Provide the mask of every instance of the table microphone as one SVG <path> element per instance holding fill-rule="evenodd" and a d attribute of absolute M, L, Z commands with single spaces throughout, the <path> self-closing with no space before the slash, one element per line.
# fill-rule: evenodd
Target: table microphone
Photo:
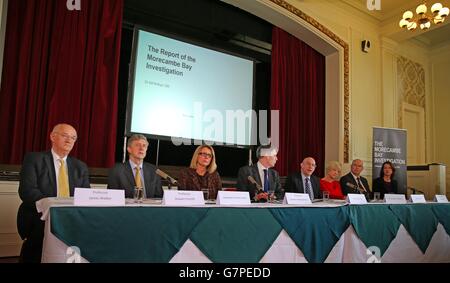
<path fill-rule="evenodd" d="M 161 170 L 160 169 L 156 169 L 155 173 L 159 175 L 162 178 L 169 181 L 170 183 L 174 185 L 177 184 L 177 180 L 176 180 Z"/>
<path fill-rule="evenodd" d="M 262 186 L 257 183 L 254 178 L 250 175 L 247 177 L 248 181 L 249 181 L 256 186 L 258 190 L 262 190 Z"/>

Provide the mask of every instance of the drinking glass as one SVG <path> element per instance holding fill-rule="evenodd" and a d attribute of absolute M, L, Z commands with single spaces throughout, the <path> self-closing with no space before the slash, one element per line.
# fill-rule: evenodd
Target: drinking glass
<path fill-rule="evenodd" d="M 323 191 L 322 193 L 324 203 L 325 201 L 326 203 L 329 199 L 329 191 Z"/>
<path fill-rule="evenodd" d="M 144 197 L 143 188 L 141 187 L 135 187 L 134 190 L 134 202 L 137 203 L 142 203 L 143 201 L 143 195 Z"/>
<path fill-rule="evenodd" d="M 374 200 L 375 202 L 379 202 L 380 200 L 380 192 L 374 192 Z"/>
<path fill-rule="evenodd" d="M 209 199 L 209 189 L 205 188 L 204 188 L 202 189 L 201 189 L 203 193 L 205 204 Z"/>
<path fill-rule="evenodd" d="M 275 198 L 274 197 L 274 190 L 268 190 L 268 202 L 271 203 L 273 202 Z"/>

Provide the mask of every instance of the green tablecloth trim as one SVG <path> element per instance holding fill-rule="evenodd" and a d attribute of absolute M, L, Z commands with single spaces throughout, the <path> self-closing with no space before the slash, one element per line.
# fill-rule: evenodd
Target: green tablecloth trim
<path fill-rule="evenodd" d="M 78 246 L 82 256 L 90 262 L 168 262 L 177 253 L 189 236 L 194 228 L 206 214 L 208 208 L 184 208 L 180 207 L 168 209 L 164 207 L 157 208 L 141 207 L 107 207 L 99 209 L 98 207 L 50 207 L 51 232 L 68 246 Z"/>
<path fill-rule="evenodd" d="M 308 262 L 324 262 L 329 254 L 349 225 L 349 219 L 346 211 L 346 207 L 338 207 L 336 208 L 317 208 L 295 209 L 269 209 L 274 216 L 303 253 Z"/>
<path fill-rule="evenodd" d="M 397 234 L 400 226 L 400 223 L 397 218 L 387 205 L 352 205 L 348 207 L 349 211 L 350 222 L 355 230 L 356 233 L 361 240 L 366 246 L 367 248 L 374 246 L 379 248 L 382 257 L 385 252 Z"/>
<path fill-rule="evenodd" d="M 397 218 L 405 228 L 419 247 L 424 255 L 432 238 L 437 228 L 438 221 L 432 210 L 433 205 L 427 204 L 409 204 L 407 205 L 389 205 L 389 207 L 397 217 Z"/>
<path fill-rule="evenodd" d="M 282 228 L 267 209 L 229 208 L 216 208 L 209 210 L 206 216 L 195 228 L 190 237 L 191 241 L 213 262 L 226 263 L 232 262 L 243 263 L 258 263 L 276 239 L 281 232 Z"/>
<path fill-rule="evenodd" d="M 432 204 L 432 209 L 439 222 L 442 224 L 446 231 L 446 232 L 450 237 L 450 204 Z"/>

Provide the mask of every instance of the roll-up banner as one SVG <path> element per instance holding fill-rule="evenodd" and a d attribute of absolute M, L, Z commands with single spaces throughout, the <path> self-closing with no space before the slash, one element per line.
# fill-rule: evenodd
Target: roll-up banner
<path fill-rule="evenodd" d="M 373 143 L 372 166 L 372 177 L 375 179 L 380 176 L 380 172 L 383 162 L 390 161 L 396 169 L 394 178 L 398 183 L 398 193 L 406 193 L 407 187 L 407 163 L 406 165 L 407 157 L 407 131 L 403 129 L 385 128 L 373 127 Z"/>

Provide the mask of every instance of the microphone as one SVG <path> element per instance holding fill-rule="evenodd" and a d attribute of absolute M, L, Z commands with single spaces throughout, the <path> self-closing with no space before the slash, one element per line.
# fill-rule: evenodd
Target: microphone
<path fill-rule="evenodd" d="M 172 184 L 174 185 L 177 184 L 177 180 L 176 180 L 161 170 L 160 169 L 156 169 L 155 173 L 159 175 L 162 178 L 168 181 Z"/>
<path fill-rule="evenodd" d="M 416 189 L 412 187 L 410 187 L 408 186 L 407 188 L 412 191 L 413 194 L 419 193 L 424 194 L 424 192 L 420 190 Z"/>
<path fill-rule="evenodd" d="M 353 189 L 357 188 L 356 187 L 355 185 L 349 182 L 347 182 L 346 185 L 347 186 Z"/>
<path fill-rule="evenodd" d="M 346 185 L 352 189 L 356 189 L 362 194 L 363 194 L 367 193 L 366 189 L 364 187 L 360 188 L 361 187 L 356 186 L 353 184 L 349 182 L 347 182 Z"/>
<path fill-rule="evenodd" d="M 258 190 L 262 190 L 262 186 L 258 184 L 254 178 L 250 175 L 249 175 L 247 179 L 253 184 L 255 185 Z"/>

